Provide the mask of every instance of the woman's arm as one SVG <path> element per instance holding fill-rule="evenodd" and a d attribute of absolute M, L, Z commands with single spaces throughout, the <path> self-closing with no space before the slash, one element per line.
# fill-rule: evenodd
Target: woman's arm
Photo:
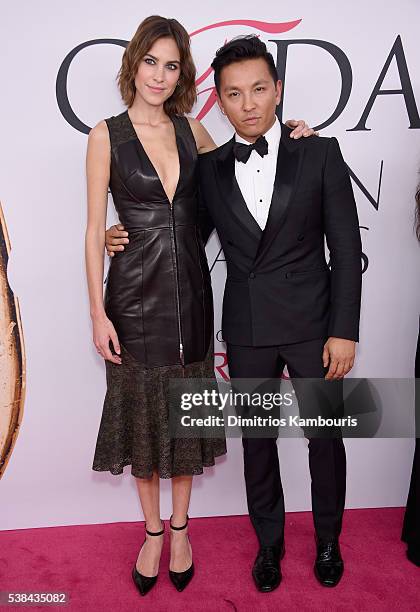
<path fill-rule="evenodd" d="M 187 117 L 195 139 L 197 148 L 199 154 L 205 153 L 209 151 L 214 150 L 217 146 L 208 132 L 201 122 L 195 118 Z"/>
<path fill-rule="evenodd" d="M 111 321 L 107 318 L 104 307 L 103 296 L 104 248 L 105 242 L 104 231 L 106 223 L 107 201 L 107 195 L 110 173 L 110 143 L 108 129 L 104 120 L 89 132 L 86 163 L 88 213 L 85 240 L 86 269 L 90 306 L 90 312 L 93 328 L 93 341 L 98 351 L 104 358 L 116 363 L 121 363 L 121 358 L 112 354 L 109 345 L 110 339 L 117 353 L 121 353 L 117 336 Z"/>
<path fill-rule="evenodd" d="M 191 127 L 196 143 L 197 149 L 199 154 L 205 153 L 209 151 L 214 150 L 217 146 L 204 126 L 196 119 L 189 117 L 187 117 Z M 298 139 L 302 137 L 308 137 L 314 135 L 320 135 L 308 126 L 304 120 L 288 120 L 284 123 L 292 130 L 290 137 L 294 139 Z"/>

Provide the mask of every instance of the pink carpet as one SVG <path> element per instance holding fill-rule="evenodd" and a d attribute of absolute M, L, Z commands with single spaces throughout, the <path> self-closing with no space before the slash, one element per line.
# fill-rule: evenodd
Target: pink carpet
<path fill-rule="evenodd" d="M 190 532 L 196 570 L 194 579 L 183 593 L 178 593 L 168 579 L 168 540 L 165 544 L 158 583 L 144 599 L 137 592 L 129 574 L 144 537 L 143 523 L 125 523 L 4 531 L 0 533 L 0 591 L 69 591 L 71 600 L 64 609 L 83 612 L 108 611 L 115 612 L 141 610 L 157 612 L 173 612 L 191 610 L 195 612 L 219 612 L 236 610 L 242 612 L 289 610 L 356 611 L 420 610 L 420 570 L 406 560 L 404 543 L 399 541 L 403 510 L 392 509 L 346 510 L 341 546 L 346 569 L 341 582 L 334 590 L 320 587 L 313 574 L 314 544 L 311 513 L 288 513 L 286 523 L 286 555 L 282 563 L 283 583 L 274 593 L 261 594 L 256 591 L 249 573 L 258 547 L 248 516 L 190 519 Z M 63 607 L 49 606 L 42 609 L 59 609 Z M 11 605 L 0 609 L 11 610 Z"/>

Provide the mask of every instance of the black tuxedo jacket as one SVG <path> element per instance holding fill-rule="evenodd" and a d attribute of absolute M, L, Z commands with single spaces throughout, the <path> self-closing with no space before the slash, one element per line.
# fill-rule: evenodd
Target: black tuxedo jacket
<path fill-rule="evenodd" d="M 204 243 L 216 227 L 226 260 L 227 276 L 223 302 L 222 331 L 224 340 L 233 344 L 255 346 L 287 344 L 328 336 L 333 336 L 358 341 L 362 277 L 361 246 L 358 216 L 349 174 L 336 139 L 319 137 L 294 140 L 289 137 L 290 130 L 283 124 L 274 187 L 266 228 L 262 231 L 247 207 L 235 177 L 233 139 L 213 151 L 199 156 L 199 186 L 200 190 L 199 221 Z M 330 253 L 330 270 L 325 259 L 324 237 Z"/>

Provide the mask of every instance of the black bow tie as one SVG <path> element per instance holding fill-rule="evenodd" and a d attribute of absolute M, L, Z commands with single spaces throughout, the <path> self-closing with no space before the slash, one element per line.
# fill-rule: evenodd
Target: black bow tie
<path fill-rule="evenodd" d="M 261 135 L 254 143 L 248 145 L 235 141 L 233 149 L 234 155 L 237 161 L 247 163 L 253 149 L 263 158 L 268 152 L 268 145 L 267 141 L 264 136 Z"/>

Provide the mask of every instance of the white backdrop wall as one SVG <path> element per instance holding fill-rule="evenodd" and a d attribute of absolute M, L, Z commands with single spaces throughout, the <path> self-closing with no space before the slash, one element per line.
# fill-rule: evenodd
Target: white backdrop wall
<path fill-rule="evenodd" d="M 84 42 L 100 39 L 129 40 L 146 13 L 138 2 L 101 0 L 61 2 L 46 0 L 37 3 L 17 1 L 3 6 L 0 23 L 2 95 L 0 102 L 0 195 L 12 245 L 8 281 L 20 301 L 27 358 L 27 390 L 23 424 L 11 459 L 1 483 L 0 529 L 135 520 L 142 518 L 129 466 L 121 477 L 90 470 L 105 391 L 105 367 L 93 348 L 84 269 L 84 235 L 86 219 L 85 174 L 86 134 L 70 125 L 59 110 L 55 90 L 58 71 L 68 53 Z M 348 131 L 358 124 L 398 35 L 400 36 L 416 101 L 420 105 L 420 56 L 418 46 L 419 5 L 415 0 L 391 2 L 355 0 L 351 3 L 267 0 L 260 8 L 248 0 L 235 7 L 219 0 L 195 7 L 188 3 L 163 0 L 153 8 L 157 13 L 178 18 L 190 33 L 215 23 L 254 19 L 271 24 L 302 20 L 288 31 L 267 33 L 259 25 L 227 24 L 193 35 L 192 44 L 199 75 L 208 68 L 215 50 L 230 38 L 243 33 L 258 32 L 276 57 L 277 45 L 269 40 L 318 40 L 333 43 L 347 55 L 354 76 L 350 96 L 341 114 L 321 134 L 337 136 L 347 163 L 376 201 L 382 160 L 384 164 L 377 209 L 354 182 L 364 249 L 369 265 L 364 275 L 360 341 L 353 376 L 412 377 L 420 300 L 420 254 L 413 232 L 413 200 L 420 164 L 419 127 L 411 129 L 404 95 L 378 95 L 367 120 L 367 131 Z M 407 492 L 413 447 L 412 439 L 353 440 L 348 440 L 348 508 L 404 505 Z M 341 89 L 340 71 L 333 57 L 323 48 L 295 43 L 288 51 L 283 118 L 304 117 L 310 125 L 320 125 L 334 112 Z M 115 81 L 124 48 L 115 44 L 97 44 L 80 50 L 70 65 L 67 83 L 68 101 L 78 118 L 88 126 L 123 110 Z M 194 482 L 191 517 L 246 513 L 240 440 L 229 440 L 229 454 Z M 282 474 L 288 511 L 311 508 L 306 442 L 301 439 L 279 441 Z M 219 145 L 230 137 L 231 128 L 214 106 L 202 120 Z M 225 277 L 224 262 L 217 262 L 212 271 L 215 300 L 215 329 L 220 330 L 221 302 Z M 400 71 L 393 57 L 381 88 L 392 90 L 401 89 Z M 170 515 L 170 483 L 162 482 L 162 517 Z M 212 264 L 220 248 L 214 235 L 206 250 Z M 200 113 L 208 92 L 200 95 L 194 117 Z M 212 85 L 211 75 L 200 86 L 200 91 Z M 223 354 L 225 346 L 217 340 L 215 351 Z M 116 220 L 111 202 L 108 222 Z"/>

